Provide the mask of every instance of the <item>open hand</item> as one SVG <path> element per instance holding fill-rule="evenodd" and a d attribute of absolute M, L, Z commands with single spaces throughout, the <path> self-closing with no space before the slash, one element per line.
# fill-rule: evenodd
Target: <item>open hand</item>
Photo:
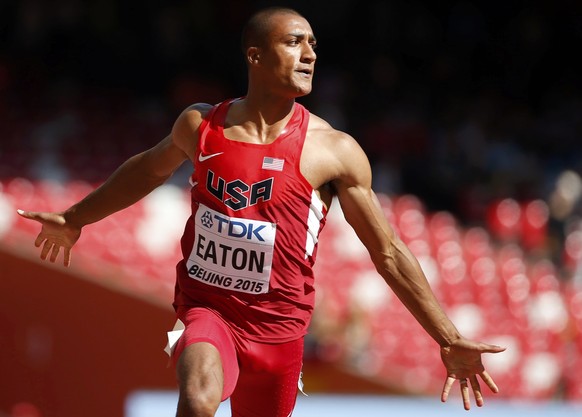
<path fill-rule="evenodd" d="M 481 353 L 496 353 L 503 352 L 506 348 L 479 342 L 472 341 L 465 339 L 459 339 L 451 345 L 446 347 L 441 348 L 441 358 L 447 370 L 447 375 L 441 396 L 441 401 L 445 402 L 449 395 L 450 390 L 455 380 L 459 380 L 462 398 L 465 410 L 470 410 L 470 403 L 469 383 L 475 397 L 476 405 L 480 407 L 483 406 L 484 402 L 480 385 L 477 375 L 486 384 L 493 393 L 497 393 L 499 391 L 497 386 L 491 377 L 485 370 L 481 360 Z"/>
<path fill-rule="evenodd" d="M 63 262 L 65 266 L 69 266 L 71 259 L 71 248 L 79 238 L 81 233 L 81 228 L 67 224 L 65 216 L 61 213 L 27 212 L 29 211 L 17 210 L 18 214 L 23 217 L 41 223 L 42 227 L 41 231 L 34 242 L 36 247 L 42 247 L 40 257 L 44 260 L 48 259 L 54 263 L 57 259 L 62 248 L 63 254 Z"/>

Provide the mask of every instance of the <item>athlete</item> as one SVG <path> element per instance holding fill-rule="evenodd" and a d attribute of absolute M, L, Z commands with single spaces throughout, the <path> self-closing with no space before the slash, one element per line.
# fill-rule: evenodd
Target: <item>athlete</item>
<path fill-rule="evenodd" d="M 230 397 L 233 417 L 289 417 L 293 412 L 303 356 L 303 343 L 314 305 L 314 279 L 312 267 L 316 257 L 318 238 L 333 197 L 337 197 L 346 218 L 368 250 L 378 272 L 432 338 L 438 343 L 447 375 L 440 399 L 446 401 L 454 381 L 459 380 L 464 408 L 470 409 L 469 385 L 479 407 L 484 403 L 478 376 L 494 393 L 499 390 L 482 365 L 481 354 L 502 352 L 505 348 L 464 339 L 439 305 L 416 259 L 387 223 L 371 187 L 371 170 L 367 157 L 352 136 L 334 129 L 294 100 L 311 92 L 314 71 L 316 40 L 308 21 L 293 9 L 271 8 L 256 12 L 244 28 L 242 43 L 248 70 L 248 90 L 246 96 L 225 101 L 217 105 L 195 104 L 185 110 L 177 119 L 170 134 L 153 148 L 134 156 L 121 165 L 102 186 L 62 213 L 18 212 L 23 216 L 43 224 L 35 243 L 41 250 L 41 258 L 55 262 L 62 251 L 65 266 L 70 264 L 72 249 L 83 227 L 131 205 L 165 182 L 186 159 L 195 164 L 192 179 L 192 214 L 187 223 L 182 240 L 183 260 L 178 264 L 174 306 L 185 329 L 171 351 L 179 385 L 177 416 L 213 417 L 221 401 Z"/>

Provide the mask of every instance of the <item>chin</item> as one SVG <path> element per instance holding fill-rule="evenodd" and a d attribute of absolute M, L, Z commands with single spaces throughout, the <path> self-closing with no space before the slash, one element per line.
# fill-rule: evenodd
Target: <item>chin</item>
<path fill-rule="evenodd" d="M 294 84 L 289 84 L 283 89 L 279 90 L 280 93 L 285 96 L 292 99 L 305 96 L 311 93 L 312 89 L 311 83 L 307 84 L 308 83 L 292 83 Z"/>
<path fill-rule="evenodd" d="M 311 93 L 312 89 L 312 87 L 310 86 L 308 87 L 298 87 L 296 91 L 296 97 L 300 97 L 305 96 Z"/>

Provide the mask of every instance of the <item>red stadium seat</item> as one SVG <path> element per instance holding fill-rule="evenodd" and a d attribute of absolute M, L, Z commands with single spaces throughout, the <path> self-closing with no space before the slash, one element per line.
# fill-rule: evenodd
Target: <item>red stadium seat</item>
<path fill-rule="evenodd" d="M 521 236 L 521 242 L 526 250 L 530 250 L 543 249 L 547 243 L 548 231 L 549 209 L 547 204 L 542 200 L 533 200 L 523 204 L 521 209 L 522 213 Z"/>
<path fill-rule="evenodd" d="M 513 199 L 507 198 L 502 200 L 494 201 L 487 209 L 487 221 L 488 227 L 496 238 L 502 241 L 518 241 L 521 234 L 521 224 L 522 212 L 519 204 Z"/>

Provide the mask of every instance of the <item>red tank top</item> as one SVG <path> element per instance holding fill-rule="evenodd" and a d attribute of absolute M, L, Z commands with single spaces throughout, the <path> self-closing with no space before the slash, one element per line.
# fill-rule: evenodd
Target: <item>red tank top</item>
<path fill-rule="evenodd" d="M 204 306 L 213 310 L 230 324 L 235 331 L 252 340 L 267 342 L 285 342 L 299 338 L 306 333 L 314 305 L 314 278 L 312 268 L 316 255 L 318 235 L 325 223 L 325 208 L 309 183 L 300 172 L 300 159 L 309 120 L 309 113 L 302 105 L 295 103 L 292 117 L 281 134 L 274 142 L 265 145 L 229 140 L 223 134 L 224 121 L 229 107 L 234 100 L 229 100 L 214 107 L 200 125 L 198 145 L 192 178 L 192 214 L 187 223 L 181 243 L 183 259 L 177 266 L 177 279 L 174 305 Z"/>

